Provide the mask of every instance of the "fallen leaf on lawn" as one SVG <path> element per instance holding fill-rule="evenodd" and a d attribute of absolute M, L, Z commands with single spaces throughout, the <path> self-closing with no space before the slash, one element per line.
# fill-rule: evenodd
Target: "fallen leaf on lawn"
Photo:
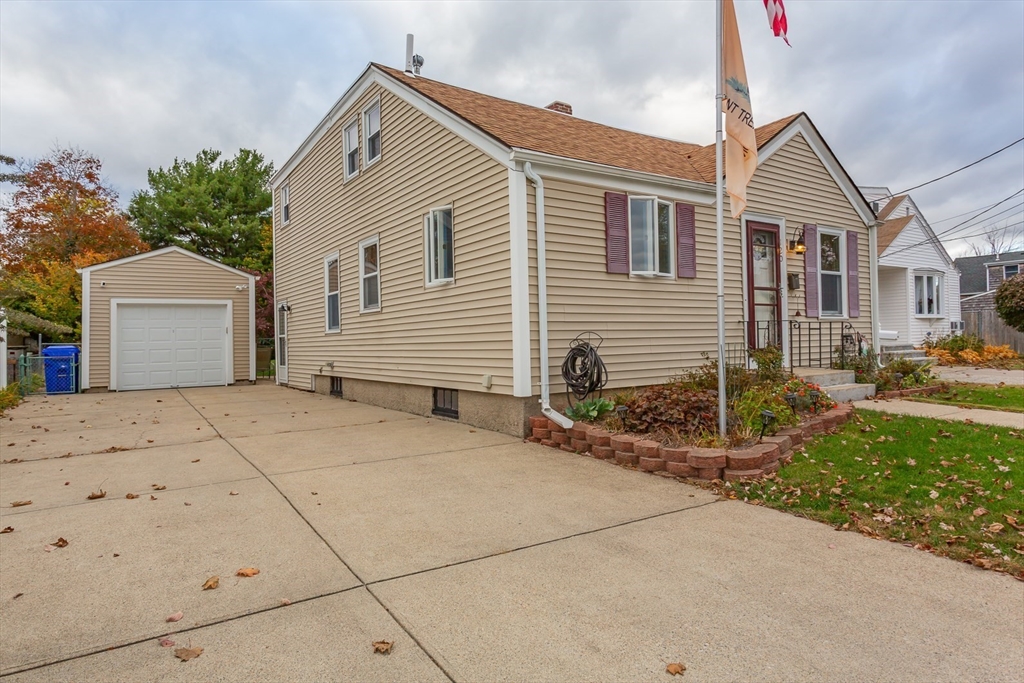
<path fill-rule="evenodd" d="M 174 641 L 168 638 L 160 638 L 158 642 L 161 647 L 172 647 L 176 644 Z"/>
<path fill-rule="evenodd" d="M 243 577 L 252 577 L 259 574 L 260 570 L 256 568 L 251 567 L 249 568 L 244 568 L 240 569 L 236 572 L 236 576 Z"/>
<path fill-rule="evenodd" d="M 174 655 L 182 661 L 188 661 L 197 657 L 203 653 L 203 648 L 199 647 L 192 648 L 179 648 L 174 651 Z"/>
<path fill-rule="evenodd" d="M 171 615 L 166 618 L 166 622 L 177 622 L 183 618 L 183 612 L 179 611 Z"/>
<path fill-rule="evenodd" d="M 999 533 L 1003 531 L 1005 527 L 999 523 L 994 523 L 990 525 L 984 530 L 990 533 Z"/>
<path fill-rule="evenodd" d="M 680 663 L 669 663 L 666 668 L 666 672 L 672 675 L 681 675 L 685 672 L 686 668 L 684 664 Z"/>
<path fill-rule="evenodd" d="M 373 648 L 374 653 L 387 654 L 391 652 L 393 646 L 393 642 L 385 641 L 375 641 L 373 644 Z"/>
<path fill-rule="evenodd" d="M 930 490 L 929 497 L 932 499 L 936 499 L 939 497 L 939 493 L 936 491 L 932 490 L 931 492 Z"/>
<path fill-rule="evenodd" d="M 56 541 L 50 544 L 57 548 L 62 548 L 68 546 L 68 541 L 62 537 L 59 537 Z"/>
<path fill-rule="evenodd" d="M 32 503 L 31 499 L 26 501 L 14 501 L 9 505 L 12 507 L 17 507 L 31 505 Z"/>
<path fill-rule="evenodd" d="M 236 491 L 231 491 L 230 490 L 229 495 L 232 496 L 238 495 L 238 492 Z"/>
<path fill-rule="evenodd" d="M 980 517 L 988 513 L 986 509 L 982 507 L 977 507 L 973 512 L 973 516 L 976 517 Z"/>
<path fill-rule="evenodd" d="M 150 486 L 155 490 L 158 491 L 165 490 L 167 486 L 163 485 L 160 485 L 154 484 Z"/>
<path fill-rule="evenodd" d="M 137 494 L 131 493 L 129 493 L 125 495 L 126 499 L 135 499 L 139 497 Z"/>
<path fill-rule="evenodd" d="M 14 531 L 14 527 L 8 526 L 0 530 L 0 534 L 12 533 Z"/>
<path fill-rule="evenodd" d="M 106 496 L 106 492 L 101 489 L 97 492 L 90 493 L 87 497 L 88 500 L 92 500 L 104 498 Z"/>
<path fill-rule="evenodd" d="M 209 590 L 218 588 L 219 584 L 219 576 L 215 575 L 207 579 L 203 585 L 201 590 Z"/>

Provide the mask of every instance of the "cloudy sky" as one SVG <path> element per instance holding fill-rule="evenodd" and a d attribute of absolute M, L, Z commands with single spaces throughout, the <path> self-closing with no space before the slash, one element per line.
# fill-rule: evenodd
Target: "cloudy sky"
<path fill-rule="evenodd" d="M 146 170 L 211 147 L 231 154 L 240 147 L 256 148 L 279 167 L 371 60 L 402 67 L 406 32 L 416 34 L 416 51 L 425 57 L 424 76 L 542 107 L 556 98 L 571 103 L 580 117 L 628 129 L 705 144 L 713 142 L 714 5 L 710 2 L 302 3 L 21 2 L 2 0 L 0 4 L 0 153 L 21 158 L 38 158 L 56 144 L 79 146 L 100 157 L 123 202 L 146 184 Z M 736 1 L 756 119 L 761 124 L 800 110 L 808 112 L 856 182 L 901 190 L 958 168 L 1024 136 L 1024 0 L 941 2 L 787 0 L 791 49 L 770 34 L 761 0 Z M 1024 187 L 1024 143 L 994 158 L 913 193 L 923 212 L 939 233 Z M 991 224 L 1006 226 L 1023 241 L 1024 196 L 1019 195 L 991 212 L 1009 211 L 949 233 L 951 238 L 980 234 Z M 966 247 L 963 239 L 946 242 L 955 256 Z"/>

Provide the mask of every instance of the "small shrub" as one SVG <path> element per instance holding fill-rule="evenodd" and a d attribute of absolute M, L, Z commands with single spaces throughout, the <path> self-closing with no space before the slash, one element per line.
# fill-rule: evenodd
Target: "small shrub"
<path fill-rule="evenodd" d="M 1017 275 L 1003 281 L 995 293 L 995 305 L 997 313 L 1006 324 L 1020 332 L 1024 332 L 1024 273 L 1018 273 Z"/>
<path fill-rule="evenodd" d="M 969 350 L 979 353 L 983 351 L 984 347 L 984 341 L 975 335 L 969 334 L 961 334 L 959 335 L 951 334 L 937 337 L 933 339 L 929 339 L 924 342 L 926 352 L 933 349 L 946 351 L 955 356 L 964 351 Z"/>
<path fill-rule="evenodd" d="M 627 410 L 623 418 L 623 425 L 627 430 L 640 433 L 661 432 L 676 432 L 689 436 L 713 434 L 717 431 L 718 396 L 716 391 L 694 389 L 681 382 L 673 382 L 668 384 L 650 386 L 626 403 Z"/>
<path fill-rule="evenodd" d="M 734 409 L 738 419 L 745 428 L 747 434 L 755 435 L 760 433 L 762 425 L 761 410 L 772 410 L 776 419 L 770 424 L 766 433 L 773 434 L 782 426 L 798 424 L 799 418 L 784 399 L 784 385 L 777 385 L 761 384 L 745 392 L 736 402 Z"/>
<path fill-rule="evenodd" d="M 696 368 L 684 372 L 676 382 L 689 389 L 697 391 L 718 391 L 718 359 L 711 359 L 708 353 L 701 352 L 705 362 Z M 726 391 L 727 397 L 740 395 L 754 384 L 754 375 L 742 367 L 732 366 L 726 366 Z"/>
<path fill-rule="evenodd" d="M 855 382 L 867 384 L 875 383 L 877 371 L 878 372 L 877 355 L 872 347 L 868 347 L 866 353 L 847 359 L 846 369 L 855 371 Z"/>
<path fill-rule="evenodd" d="M 769 345 L 759 349 L 753 348 L 749 349 L 750 358 L 756 363 L 755 382 L 758 384 L 783 382 L 787 376 L 783 368 L 784 357 L 781 347 L 777 345 Z"/>
<path fill-rule="evenodd" d="M 0 391 L 0 417 L 9 409 L 17 406 L 23 398 L 20 389 L 20 385 L 16 383 L 7 386 Z"/>
<path fill-rule="evenodd" d="M 615 405 L 611 400 L 601 397 L 581 401 L 573 405 L 567 407 L 566 414 L 569 418 L 575 421 L 579 421 L 592 422 L 600 419 L 615 409 Z"/>

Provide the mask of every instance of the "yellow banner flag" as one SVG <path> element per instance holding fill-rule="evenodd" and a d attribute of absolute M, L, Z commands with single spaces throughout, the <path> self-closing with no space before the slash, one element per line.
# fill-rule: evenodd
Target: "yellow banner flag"
<path fill-rule="evenodd" d="M 733 218 L 738 218 L 746 207 L 746 187 L 757 167 L 757 148 L 751 103 L 734 6 L 732 0 L 722 0 L 723 95 L 722 108 L 726 116 L 725 164 L 726 192 L 730 195 Z"/>

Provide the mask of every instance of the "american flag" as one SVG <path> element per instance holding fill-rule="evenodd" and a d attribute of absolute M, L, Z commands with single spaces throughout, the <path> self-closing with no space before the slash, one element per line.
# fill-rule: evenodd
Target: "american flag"
<path fill-rule="evenodd" d="M 786 44 L 790 45 L 788 41 L 787 34 L 788 25 L 783 0 L 763 0 L 767 12 L 768 22 L 776 37 L 782 37 Z"/>

